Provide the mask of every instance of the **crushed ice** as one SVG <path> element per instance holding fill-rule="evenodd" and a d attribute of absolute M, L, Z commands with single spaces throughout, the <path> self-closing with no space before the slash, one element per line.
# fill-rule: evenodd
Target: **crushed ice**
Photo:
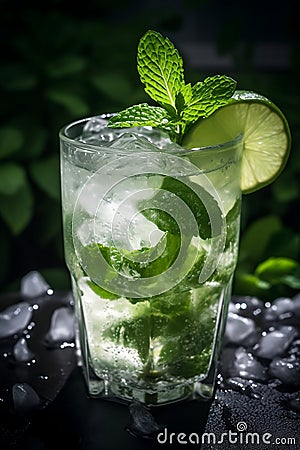
<path fill-rule="evenodd" d="M 100 116 L 91 118 L 85 125 L 80 136 L 78 137 L 78 141 L 93 145 L 123 149 L 135 151 L 139 149 L 147 151 L 154 151 L 156 152 L 163 148 L 167 152 L 174 153 L 174 148 L 177 148 L 177 152 L 182 152 L 182 147 L 178 146 L 172 142 L 170 140 L 168 133 L 151 127 L 147 127 L 139 128 L 140 127 L 121 129 L 116 128 L 112 129 L 107 127 L 107 119 Z"/>

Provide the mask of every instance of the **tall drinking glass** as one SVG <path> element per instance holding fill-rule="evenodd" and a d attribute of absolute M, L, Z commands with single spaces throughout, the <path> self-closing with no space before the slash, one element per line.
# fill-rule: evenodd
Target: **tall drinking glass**
<path fill-rule="evenodd" d="M 66 262 L 71 275 L 77 318 L 77 342 L 81 355 L 80 359 L 90 395 L 123 401 L 137 399 L 145 404 L 158 405 L 188 398 L 210 399 L 213 394 L 216 371 L 238 250 L 241 195 L 240 182 L 242 136 L 216 146 L 187 150 L 171 142 L 164 133 L 149 128 L 111 129 L 106 127 L 106 116 L 99 116 L 70 124 L 60 131 L 63 223 Z"/>

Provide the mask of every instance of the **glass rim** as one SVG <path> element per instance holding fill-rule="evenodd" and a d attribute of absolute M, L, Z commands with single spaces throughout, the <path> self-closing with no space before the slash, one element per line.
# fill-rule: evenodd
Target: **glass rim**
<path fill-rule="evenodd" d="M 69 123 L 63 126 L 59 131 L 59 137 L 62 142 L 68 143 L 84 149 L 88 148 L 98 152 L 102 148 L 110 149 L 104 145 L 99 145 L 87 143 L 78 140 L 74 137 L 67 136 L 67 132 L 74 128 L 79 126 L 83 127 L 85 123 L 93 119 L 101 118 L 106 119 L 112 117 L 116 113 L 105 113 L 107 114 L 102 114 L 83 118 Z M 209 152 L 226 150 L 239 143 L 243 141 L 244 136 L 242 132 L 237 134 L 234 138 L 230 139 L 230 140 L 211 145 L 196 147 L 189 149 L 182 147 L 181 151 L 177 151 L 171 152 L 175 154 L 179 154 L 183 156 L 194 152 L 203 151 L 209 151 Z M 131 128 L 124 128 L 124 130 L 134 130 L 134 128 L 144 128 L 142 127 L 133 127 Z M 160 151 L 166 153 L 172 153 L 162 148 Z M 118 148 L 114 146 L 112 150 L 116 151 Z"/>

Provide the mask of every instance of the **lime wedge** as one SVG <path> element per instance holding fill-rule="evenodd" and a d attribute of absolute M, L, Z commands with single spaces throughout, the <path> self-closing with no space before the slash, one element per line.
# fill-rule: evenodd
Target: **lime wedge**
<path fill-rule="evenodd" d="M 273 182 L 282 171 L 288 158 L 291 144 L 291 136 L 287 120 L 278 107 L 267 98 L 254 92 L 248 91 L 236 91 L 230 102 L 206 119 L 201 119 L 195 123 L 183 139 L 183 146 L 187 149 L 222 143 L 235 138 L 238 134 L 243 133 L 244 137 L 244 149 L 242 163 L 242 169 L 241 186 L 243 193 L 253 192 Z"/>

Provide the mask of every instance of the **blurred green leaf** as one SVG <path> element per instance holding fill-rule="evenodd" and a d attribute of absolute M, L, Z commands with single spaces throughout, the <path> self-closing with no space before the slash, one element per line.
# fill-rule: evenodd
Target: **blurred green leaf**
<path fill-rule="evenodd" d="M 30 173 L 32 177 L 38 186 L 50 197 L 56 200 L 60 201 L 60 180 L 59 173 L 60 175 L 59 163 L 59 159 L 58 155 L 54 154 L 41 160 L 34 162 L 30 165 Z"/>
<path fill-rule="evenodd" d="M 25 170 L 19 165 L 12 163 L 5 163 L 0 166 L 0 194 L 9 195 L 16 193 L 20 189 L 27 183 Z"/>
<path fill-rule="evenodd" d="M 276 258 L 272 257 L 258 265 L 255 271 L 255 275 L 261 279 L 268 282 L 271 284 L 287 283 L 286 282 L 289 276 L 292 276 L 300 282 L 300 264 L 294 260 L 289 258 Z"/>
<path fill-rule="evenodd" d="M 40 230 L 39 232 L 38 241 L 42 247 L 46 245 L 53 240 L 62 239 L 61 230 L 61 222 L 62 224 L 61 215 L 61 204 L 55 198 L 55 200 L 50 197 L 43 196 L 43 201 L 38 203 L 39 226 Z M 51 211 L 51 214 L 48 212 Z"/>
<path fill-rule="evenodd" d="M 234 282 L 234 292 L 239 295 L 247 295 L 259 297 L 265 297 L 269 290 L 271 286 L 268 282 L 262 280 L 258 277 L 252 274 L 242 272 L 237 270 L 235 275 Z"/>
<path fill-rule="evenodd" d="M 1 68 L 0 86 L 5 90 L 14 91 L 24 91 L 32 89 L 37 83 L 37 78 L 35 74 L 27 69 L 24 65 L 20 64 L 9 64 L 5 67 Z"/>
<path fill-rule="evenodd" d="M 259 262 L 262 258 L 264 254 L 266 248 L 273 234 L 281 230 L 282 226 L 281 221 L 279 217 L 273 215 L 269 215 L 261 218 L 253 222 L 244 232 L 241 237 L 239 257 L 240 262 L 246 261 L 253 264 Z"/>
<path fill-rule="evenodd" d="M 30 221 L 32 217 L 33 213 L 33 198 L 29 183 L 26 182 L 18 191 L 13 194 L 8 196 L 0 195 L 0 215 L 9 228 L 13 235 L 17 235 L 21 233 L 26 227 Z"/>
<path fill-rule="evenodd" d="M 46 69 L 47 75 L 53 78 L 59 78 L 76 74 L 86 68 L 87 63 L 86 59 L 82 57 L 75 54 L 74 55 L 70 54 L 71 55 L 67 55 L 61 56 L 56 59 L 51 61 L 46 65 Z"/>
<path fill-rule="evenodd" d="M 268 257 L 273 256 L 278 257 L 283 256 L 288 257 L 294 259 L 299 259 L 300 251 L 300 229 L 298 234 L 291 229 L 285 227 L 272 235 L 265 250 L 264 257 Z"/>
<path fill-rule="evenodd" d="M 115 101 L 121 102 L 128 101 L 132 94 L 133 89 L 129 81 L 124 74 L 117 73 L 109 73 L 92 76 L 90 80 L 93 86 L 98 90 L 109 98 Z"/>
<path fill-rule="evenodd" d="M 43 268 L 45 269 L 40 269 L 40 272 L 45 279 L 51 287 L 55 290 L 68 290 L 71 288 L 70 277 L 69 273 L 66 267 L 65 269 L 62 268 Z"/>
<path fill-rule="evenodd" d="M 47 97 L 53 102 L 57 104 L 62 106 L 67 109 L 71 117 L 79 117 L 88 114 L 89 108 L 86 102 L 80 97 L 76 94 L 72 92 L 68 92 L 67 90 L 63 89 L 55 88 L 57 89 L 50 89 L 47 93 Z"/>
<path fill-rule="evenodd" d="M 280 202 L 287 202 L 292 201 L 300 197 L 300 190 L 299 177 L 297 174 L 293 174 L 289 171 L 282 174 L 278 179 L 272 186 L 272 191 L 276 199 Z"/>
<path fill-rule="evenodd" d="M 0 269 L 0 282 L 2 282 L 5 278 L 9 270 L 10 261 L 11 257 L 10 250 L 10 242 L 9 235 L 6 229 L 5 230 L 3 225 L 2 227 L 0 223 L 0 262 L 1 260 Z"/>
<path fill-rule="evenodd" d="M 46 145 L 48 134 L 46 130 L 42 127 L 38 128 L 31 124 L 27 134 L 24 133 L 24 146 L 23 144 L 24 152 L 24 159 L 30 159 L 35 158 L 39 156 L 44 152 Z"/>
<path fill-rule="evenodd" d="M 20 149 L 23 143 L 23 136 L 21 132 L 16 128 L 9 126 L 4 126 L 0 128 L 0 158 L 4 158 L 10 156 Z"/>

